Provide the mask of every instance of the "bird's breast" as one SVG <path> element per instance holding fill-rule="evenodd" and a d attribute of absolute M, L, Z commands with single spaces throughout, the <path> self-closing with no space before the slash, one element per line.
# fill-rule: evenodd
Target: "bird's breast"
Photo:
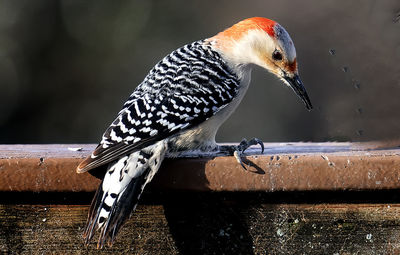
<path fill-rule="evenodd" d="M 240 84 L 238 92 L 234 99 L 223 108 L 217 112 L 211 117 L 205 121 L 198 125 L 192 128 L 185 130 L 181 132 L 177 135 L 169 139 L 169 146 L 170 154 L 179 153 L 183 151 L 193 150 L 208 151 L 216 149 L 217 145 L 215 139 L 216 134 L 221 125 L 223 124 L 236 109 L 240 103 L 244 96 L 249 86 L 251 77 L 251 71 L 249 70 L 241 74 L 242 78 Z"/>

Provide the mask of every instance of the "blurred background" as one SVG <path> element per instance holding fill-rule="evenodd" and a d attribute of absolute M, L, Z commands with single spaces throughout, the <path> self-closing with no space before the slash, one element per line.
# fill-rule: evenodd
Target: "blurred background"
<path fill-rule="evenodd" d="M 245 18 L 256 16 L 268 17 L 277 21 L 287 29 L 296 45 L 300 74 L 315 108 L 309 113 L 291 90 L 270 74 L 257 67 L 253 72 L 252 84 L 240 107 L 219 131 L 217 142 L 238 142 L 244 137 L 257 137 L 267 142 L 306 141 L 358 141 L 400 138 L 400 0 L 320 1 L 316 0 L 252 1 L 213 1 L 209 0 L 187 1 L 103 1 L 12 0 L 0 2 L 0 143 L 98 143 L 103 132 L 114 118 L 131 92 L 143 79 L 149 70 L 163 57 L 182 45 L 211 36 Z"/>

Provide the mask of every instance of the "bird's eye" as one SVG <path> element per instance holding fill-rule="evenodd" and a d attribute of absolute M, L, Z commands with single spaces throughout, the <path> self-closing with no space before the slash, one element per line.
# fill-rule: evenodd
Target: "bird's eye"
<path fill-rule="evenodd" d="M 277 61 L 280 60 L 282 60 L 283 57 L 282 56 L 281 52 L 280 52 L 277 50 L 275 50 L 272 55 L 272 58 Z"/>

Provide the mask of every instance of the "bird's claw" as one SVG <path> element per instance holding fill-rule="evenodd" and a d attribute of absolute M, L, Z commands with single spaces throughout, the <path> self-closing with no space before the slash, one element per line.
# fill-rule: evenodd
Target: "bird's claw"
<path fill-rule="evenodd" d="M 246 170 L 247 170 L 241 158 L 242 155 L 250 146 L 257 145 L 257 144 L 261 146 L 262 154 L 264 151 L 264 146 L 263 142 L 259 139 L 258 138 L 254 138 L 249 141 L 248 141 L 244 138 L 238 146 L 234 146 L 235 148 L 233 155 L 236 159 L 239 164 Z"/>
<path fill-rule="evenodd" d="M 239 145 L 238 148 L 242 153 L 250 147 L 257 144 L 261 146 L 262 152 L 263 154 L 264 150 L 264 144 L 260 139 L 256 138 L 254 138 L 249 141 L 248 141 L 244 138 Z"/>
<path fill-rule="evenodd" d="M 239 164 L 246 170 L 247 170 L 247 169 L 244 164 L 241 158 L 241 153 L 238 149 L 236 150 L 235 150 L 233 154 Z"/>

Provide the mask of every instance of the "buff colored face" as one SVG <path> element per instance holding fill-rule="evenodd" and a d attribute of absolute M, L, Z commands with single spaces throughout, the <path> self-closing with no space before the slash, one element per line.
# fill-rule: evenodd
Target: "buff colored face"
<path fill-rule="evenodd" d="M 265 45 L 260 47 L 256 47 L 257 54 L 260 58 L 264 65 L 260 65 L 262 66 L 279 77 L 287 76 L 292 77 L 298 73 L 297 68 L 296 52 L 292 41 L 290 37 L 286 31 L 278 24 L 275 27 L 275 33 L 278 39 L 263 35 L 264 36 L 258 35 L 260 38 L 260 43 Z"/>

